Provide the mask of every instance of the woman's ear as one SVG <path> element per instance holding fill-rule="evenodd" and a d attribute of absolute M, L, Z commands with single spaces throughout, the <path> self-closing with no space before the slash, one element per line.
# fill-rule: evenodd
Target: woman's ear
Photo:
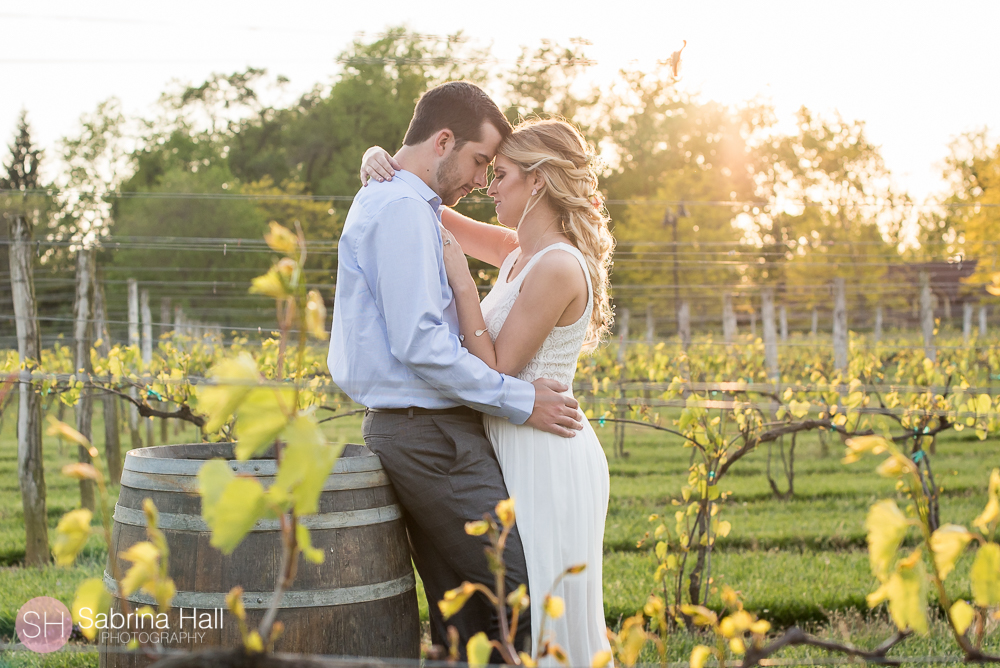
<path fill-rule="evenodd" d="M 532 177 L 531 181 L 531 185 L 534 190 L 541 191 L 546 183 L 544 179 L 540 173 L 536 170 L 530 173 Z"/>

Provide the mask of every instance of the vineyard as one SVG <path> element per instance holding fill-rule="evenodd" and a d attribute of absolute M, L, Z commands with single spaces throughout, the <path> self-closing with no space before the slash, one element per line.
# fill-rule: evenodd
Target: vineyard
<path fill-rule="evenodd" d="M 879 435 L 905 452 L 927 494 L 927 517 L 935 528 L 969 521 L 994 497 L 985 489 L 1000 430 L 997 394 L 1000 347 L 989 341 L 938 340 L 937 361 L 929 362 L 919 339 L 851 336 L 847 370 L 835 370 L 829 343 L 802 334 L 781 350 L 778 379 L 770 375 L 764 341 L 744 336 L 730 345 L 699 337 L 685 347 L 680 340 L 607 346 L 579 362 L 576 393 L 598 430 L 612 467 L 612 499 L 605 542 L 606 611 L 610 628 L 619 629 L 641 609 L 653 618 L 657 599 L 667 606 L 724 607 L 726 586 L 740 593 L 744 607 L 779 628 L 810 624 L 844 640 L 869 638 L 873 647 L 892 627 L 881 611 L 870 612 L 865 597 L 872 591 L 864 516 L 873 499 L 904 494 L 869 464 L 841 464 L 846 438 Z M 90 351 L 91 374 L 74 373 L 71 348 L 59 344 L 45 350 L 31 375 L 48 415 L 61 416 L 87 396 L 121 403 L 118 423 L 109 431 L 97 415 L 93 432 L 129 431 L 128 409 L 134 407 L 149 426 L 140 435 L 154 442 L 193 442 L 238 436 L 239 426 L 227 422 L 219 432 L 208 432 L 198 389 L 211 381 L 213 366 L 251 353 L 264 386 L 277 386 L 280 337 L 215 339 L 177 334 L 162 336 L 147 364 L 139 346 L 116 345 L 101 353 L 101 340 Z M 49 567 L 36 575 L 14 566 L 24 560 L 25 536 L 20 506 L 9 494 L 3 511 L 4 559 L 15 585 L 1 611 L 8 634 L 21 592 L 58 577 L 58 590 L 71 601 L 74 583 L 102 568 L 105 552 L 93 537 L 66 579 Z M 329 442 L 360 442 L 360 416 L 325 375 L 325 346 L 311 344 L 283 372 L 303 384 L 303 408 L 314 407 Z M 49 438 L 45 450 L 49 489 L 48 524 L 80 503 L 83 485 L 68 485 L 53 473 L 76 457 L 63 439 Z M 5 409 L 1 437 L 8 489 L 14 490 L 13 421 Z M 970 597 L 971 554 L 958 559 L 954 579 L 958 596 Z M 680 632 L 669 644 L 669 656 L 685 659 L 700 635 Z M 931 611 L 931 653 L 948 653 L 940 638 L 941 620 Z M 18 372 L 17 354 L 6 354 L 3 376 Z M 108 451 L 105 437 L 105 459 L 120 462 L 120 455 Z M 656 660 L 652 643 L 642 656 Z"/>

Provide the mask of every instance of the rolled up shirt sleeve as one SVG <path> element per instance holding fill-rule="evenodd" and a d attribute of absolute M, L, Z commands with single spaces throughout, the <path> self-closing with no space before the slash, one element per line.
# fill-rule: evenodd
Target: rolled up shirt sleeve
<path fill-rule="evenodd" d="M 462 347 L 457 335 L 457 318 L 444 271 L 438 222 L 427 202 L 408 198 L 391 201 L 376 214 L 358 245 L 358 264 L 372 290 L 375 303 L 384 320 L 391 355 L 443 395 L 483 412 L 509 418 L 514 424 L 523 424 L 531 414 L 534 402 L 534 387 L 529 383 L 497 372 Z"/>

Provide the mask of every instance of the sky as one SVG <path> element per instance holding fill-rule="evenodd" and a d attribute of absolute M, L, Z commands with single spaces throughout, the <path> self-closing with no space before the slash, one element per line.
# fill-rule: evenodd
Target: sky
<path fill-rule="evenodd" d="M 686 40 L 681 86 L 706 98 L 734 104 L 757 96 L 774 104 L 780 123 L 791 128 L 795 110 L 804 105 L 817 112 L 865 121 L 869 139 L 879 146 L 897 184 L 920 201 L 942 189 L 941 164 L 955 135 L 985 127 L 1000 131 L 1000 51 L 994 33 L 1000 22 L 1000 1 L 900 2 L 884 0 L 821 2 L 813 0 L 598 2 L 591 0 L 564 2 L 479 3 L 444 0 L 422 3 L 397 0 L 307 2 L 303 0 L 222 2 L 218 0 L 151 2 L 36 0 L 30 3 L 0 0 L 0 143 L 10 144 L 20 109 L 27 109 L 37 142 L 51 151 L 60 137 L 73 133 L 79 118 L 109 96 L 117 96 L 128 113 L 146 115 L 171 80 L 200 83 L 212 72 L 232 72 L 252 65 L 290 78 L 289 94 L 298 94 L 334 78 L 338 71 L 336 56 L 360 33 L 372 36 L 400 24 L 422 33 L 449 34 L 461 29 L 476 45 L 489 46 L 498 58 L 514 60 L 522 45 L 534 47 L 544 38 L 567 44 L 572 37 L 591 41 L 586 53 L 597 61 L 588 76 L 608 82 L 620 67 L 646 67 L 666 58 Z"/>

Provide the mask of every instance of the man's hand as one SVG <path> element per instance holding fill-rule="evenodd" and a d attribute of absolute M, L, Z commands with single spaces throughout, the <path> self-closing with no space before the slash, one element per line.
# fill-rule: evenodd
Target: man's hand
<path fill-rule="evenodd" d="M 530 426 L 563 437 L 570 438 L 583 428 L 581 421 L 582 417 L 579 410 L 579 404 L 576 400 L 561 393 L 569 389 L 566 385 L 550 379 L 541 378 L 532 383 L 535 388 L 535 401 L 532 413 L 525 423 Z"/>

